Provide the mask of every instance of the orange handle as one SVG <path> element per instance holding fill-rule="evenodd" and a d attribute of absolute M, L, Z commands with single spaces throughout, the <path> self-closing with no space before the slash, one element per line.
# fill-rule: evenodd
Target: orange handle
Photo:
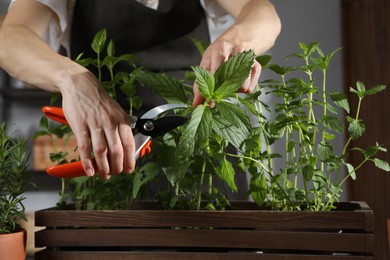
<path fill-rule="evenodd" d="M 57 107 L 47 106 L 46 106 L 42 108 L 43 113 L 49 118 L 61 123 L 64 124 L 68 125 L 68 123 L 64 115 L 64 113 L 62 109 Z"/>
<path fill-rule="evenodd" d="M 75 162 L 74 162 L 55 166 L 51 167 L 46 170 L 47 174 L 48 174 L 55 177 L 68 178 L 84 176 L 86 176 L 86 174 L 83 167 L 82 168 L 82 163 L 79 161 Z"/>
<path fill-rule="evenodd" d="M 141 149 L 139 154 L 139 158 L 141 158 L 146 154 L 150 153 L 151 151 L 151 147 L 150 147 L 152 143 L 152 140 L 149 140 Z M 138 159 L 137 157 L 136 159 Z"/>

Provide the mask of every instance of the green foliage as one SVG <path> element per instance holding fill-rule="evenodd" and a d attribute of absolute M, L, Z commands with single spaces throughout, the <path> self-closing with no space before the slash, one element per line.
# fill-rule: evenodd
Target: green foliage
<path fill-rule="evenodd" d="M 11 233 L 15 231 L 19 228 L 18 221 L 21 219 L 25 219 L 24 213 L 25 209 L 23 203 L 24 198 L 23 194 L 30 183 L 31 176 L 27 171 L 29 155 L 26 152 L 26 144 L 27 140 L 22 138 L 18 139 L 14 138 L 14 133 L 8 135 L 6 131 L 5 123 L 2 123 L 0 130 L 0 233 Z"/>
<path fill-rule="evenodd" d="M 187 124 L 176 129 L 159 138 L 155 138 L 151 154 L 141 160 L 133 175 L 123 174 L 111 177 L 110 181 L 103 181 L 96 177 L 81 177 L 72 181 L 74 198 L 78 209 L 112 209 L 129 207 L 135 200 L 144 198 L 152 186 L 157 193 L 148 195 L 159 200 L 161 207 L 168 209 L 224 209 L 230 205 L 224 189 L 229 189 L 233 192 L 247 192 L 259 206 L 266 205 L 277 210 L 313 210 L 320 211 L 331 210 L 339 199 L 342 191 L 341 187 L 348 178 L 356 179 L 358 170 L 367 162 L 371 162 L 380 169 L 390 171 L 389 163 L 374 157 L 380 152 L 386 152 L 385 148 L 377 144 L 367 148 L 350 147 L 351 141 L 364 135 L 365 127 L 360 117 L 361 102 L 364 98 L 386 89 L 381 85 L 367 89 L 361 81 L 349 90 L 359 98 L 356 110 L 351 109 L 346 95 L 342 92 L 328 93 L 326 89 L 327 70 L 333 57 L 340 49 L 325 55 L 318 42 L 307 44 L 299 43 L 300 51 L 287 57 L 298 60 L 297 65 L 287 66 L 270 63 L 272 59 L 271 55 L 256 56 L 251 49 L 235 55 L 222 64 L 214 74 L 198 66 L 193 66 L 182 81 L 164 73 L 154 73 L 137 68 L 130 73 L 113 71 L 118 62 L 131 62 L 135 59 L 130 55 L 115 56 L 115 44 L 110 40 L 103 56 L 106 40 L 105 30 L 97 34 L 91 45 L 98 58 L 77 58 L 78 62 L 85 66 L 91 65 L 98 69 L 99 80 L 103 67 L 110 71 L 111 81 L 101 82 L 114 99 L 118 88 L 130 99 L 130 115 L 133 107 L 140 106 L 134 87 L 135 80 L 171 103 L 183 103 L 189 105 L 188 109 L 175 112 L 189 118 Z M 266 80 L 258 84 L 254 93 L 245 95 L 236 93 L 250 73 L 255 61 L 276 74 L 279 79 Z M 191 107 L 193 82 L 197 85 L 200 92 L 205 99 L 204 103 L 195 108 Z M 247 190 L 238 190 L 235 178 L 237 174 L 248 174 L 251 181 Z M 349 152 L 360 152 L 363 156 L 362 162 L 356 166 L 346 162 Z M 341 135 L 348 135 L 341 154 L 333 147 Z M 280 154 L 273 152 L 272 146 L 277 142 L 285 143 L 285 150 Z M 55 130 L 42 120 L 43 133 L 57 134 Z M 207 45 L 192 39 L 201 54 Z M 337 117 L 337 113 L 345 113 L 347 126 Z M 267 104 L 262 101 L 263 96 L 271 96 L 272 104 Z M 60 162 L 62 154 L 54 158 Z M 343 168 L 347 173 L 342 176 Z M 222 182 L 224 187 L 217 183 Z"/>

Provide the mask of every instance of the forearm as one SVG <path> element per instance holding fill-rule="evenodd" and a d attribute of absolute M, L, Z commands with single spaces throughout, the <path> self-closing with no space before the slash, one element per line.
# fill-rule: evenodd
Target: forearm
<path fill-rule="evenodd" d="M 235 24 L 221 36 L 222 38 L 226 37 L 230 42 L 234 36 L 242 42 L 240 44 L 246 49 L 253 49 L 258 54 L 265 52 L 273 46 L 281 30 L 281 23 L 278 15 L 273 5 L 267 0 L 217 0 L 224 9 L 236 19 Z"/>
<path fill-rule="evenodd" d="M 60 91 L 60 87 L 65 87 L 70 70 L 73 70 L 73 73 L 82 73 L 85 69 L 53 50 L 36 34 L 22 25 L 13 24 L 3 26 L 0 31 L 0 58 L 0 66 L 12 76 L 17 79 L 37 87 L 53 92 Z"/>

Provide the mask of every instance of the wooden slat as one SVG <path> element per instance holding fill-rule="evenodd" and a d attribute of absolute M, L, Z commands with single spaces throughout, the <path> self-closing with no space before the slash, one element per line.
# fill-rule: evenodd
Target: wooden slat
<path fill-rule="evenodd" d="M 320 260 L 324 259 L 355 260 L 373 260 L 373 256 L 359 256 L 341 255 L 337 256 L 327 255 L 329 256 L 321 255 L 284 254 L 275 255 L 271 254 L 239 253 L 234 252 L 228 253 L 216 253 L 194 252 L 189 253 L 177 252 L 100 252 L 102 251 L 94 252 L 60 252 L 40 251 L 35 256 L 35 260 L 44 260 L 48 259 L 53 260 L 88 260 L 92 259 L 97 260 L 127 260 L 131 259 L 144 260 L 202 260 L 206 259 L 223 260 L 245 260 L 256 259 L 279 260 Z"/>
<path fill-rule="evenodd" d="M 37 232 L 35 236 L 37 247 L 82 247 L 86 246 L 101 247 L 112 247 L 116 246 L 125 247 L 169 247 L 173 248 L 188 247 L 236 248 L 245 249 L 255 248 L 259 249 L 302 250 L 311 250 L 337 252 L 347 252 L 354 253 L 373 252 L 374 238 L 372 234 L 337 233 L 305 232 L 272 231 L 234 230 L 198 230 L 168 229 L 164 230 L 144 229 L 89 229 L 69 230 L 60 229 L 56 230 L 44 230 Z"/>
<path fill-rule="evenodd" d="M 254 228 L 264 230 L 307 229 L 353 229 L 364 230 L 368 232 L 373 230 L 373 218 L 372 211 L 338 212 L 289 212 L 267 211 L 174 211 L 148 210 L 100 211 L 53 210 L 47 211 L 37 211 L 35 214 L 35 226 L 58 227 L 92 227 L 96 226 L 113 227 L 185 227 L 189 226 L 206 227 L 223 227 Z"/>

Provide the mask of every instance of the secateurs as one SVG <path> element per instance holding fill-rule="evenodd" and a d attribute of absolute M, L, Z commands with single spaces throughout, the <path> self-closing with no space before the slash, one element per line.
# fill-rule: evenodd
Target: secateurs
<path fill-rule="evenodd" d="M 165 104 L 153 108 L 144 114 L 138 119 L 133 116 L 130 116 L 131 128 L 132 126 L 136 150 L 136 160 L 142 157 L 151 151 L 150 147 L 152 140 L 152 138 L 163 135 L 168 132 L 186 123 L 187 119 L 186 117 L 178 116 L 162 116 L 171 110 L 181 108 L 187 108 L 187 105 L 183 104 Z M 50 167 L 46 171 L 49 175 L 57 177 L 66 178 L 85 176 L 86 175 L 82 165 L 81 161 L 77 161 Z M 46 116 L 54 120 L 63 124 L 68 124 L 62 109 L 57 107 L 46 106 L 42 108 L 42 110 Z"/>

